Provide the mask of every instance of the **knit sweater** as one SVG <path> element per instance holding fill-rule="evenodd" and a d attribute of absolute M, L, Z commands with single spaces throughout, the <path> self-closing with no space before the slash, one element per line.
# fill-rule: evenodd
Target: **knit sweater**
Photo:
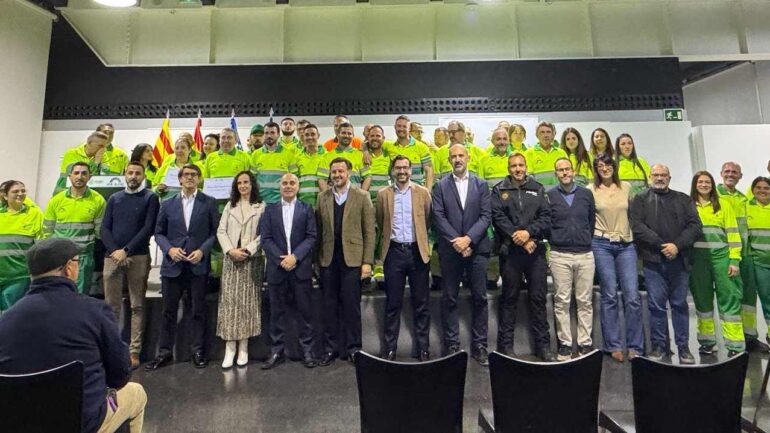
<path fill-rule="evenodd" d="M 145 189 L 137 193 L 130 194 L 125 191 L 121 191 L 114 194 L 109 198 L 106 208 L 101 229 L 101 237 L 106 249 L 106 257 L 119 249 L 126 249 L 128 256 L 149 254 L 149 240 L 153 233 L 159 208 L 159 198 L 149 190 Z"/>

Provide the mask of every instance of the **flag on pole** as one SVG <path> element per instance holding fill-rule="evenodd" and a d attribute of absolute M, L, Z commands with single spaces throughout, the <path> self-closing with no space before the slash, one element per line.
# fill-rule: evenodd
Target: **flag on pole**
<path fill-rule="evenodd" d="M 233 109 L 231 113 L 230 124 L 230 128 L 234 130 L 235 134 L 236 142 L 236 146 L 238 150 L 243 150 L 240 138 L 238 132 L 234 109 Z"/>
<path fill-rule="evenodd" d="M 171 138 L 169 129 L 170 121 L 170 111 L 167 111 L 165 120 L 164 121 L 159 135 L 153 149 L 154 164 L 157 168 L 161 166 L 166 156 L 173 153 L 173 149 L 171 143 Z"/>
<path fill-rule="evenodd" d="M 193 135 L 194 139 L 194 149 L 201 153 L 203 144 L 203 139 L 201 131 L 202 123 L 201 112 L 199 109 L 198 114 L 195 130 Z"/>
<path fill-rule="evenodd" d="M 271 105 L 269 112 L 269 121 L 272 122 L 273 122 L 274 110 L 272 106 Z"/>

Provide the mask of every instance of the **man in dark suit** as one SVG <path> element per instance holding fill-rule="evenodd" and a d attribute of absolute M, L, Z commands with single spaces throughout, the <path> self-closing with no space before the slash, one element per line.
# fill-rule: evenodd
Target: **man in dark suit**
<path fill-rule="evenodd" d="M 457 298 L 463 273 L 467 272 L 470 281 L 472 300 L 472 331 L 471 356 L 484 366 L 488 365 L 487 352 L 488 310 L 486 295 L 486 270 L 491 249 L 490 241 L 487 236 L 487 230 L 491 221 L 491 206 L 489 189 L 485 181 L 468 172 L 467 168 L 470 158 L 468 151 L 463 145 L 452 145 L 449 151 L 449 160 L 453 170 L 452 174 L 443 178 L 433 189 L 433 221 L 439 235 L 438 243 L 443 285 L 441 303 L 441 312 L 444 335 L 444 342 L 449 353 L 459 352 L 459 320 L 457 308 Z"/>
<path fill-rule="evenodd" d="M 371 277 L 375 243 L 374 209 L 368 192 L 351 185 L 349 179 L 352 168 L 351 162 L 343 158 L 335 158 L 329 165 L 332 186 L 319 194 L 317 208 L 321 239 L 319 257 L 323 294 L 325 352 L 318 365 L 325 366 L 331 364 L 338 355 L 352 362 L 354 353 L 362 347 L 361 313 L 360 309 L 361 295 L 361 279 Z M 342 313 L 344 328 L 342 334 L 344 338 L 340 338 L 338 311 Z"/>
<path fill-rule="evenodd" d="M 303 365 L 309 369 L 318 365 L 313 355 L 312 303 L 311 296 L 313 271 L 312 266 L 314 245 L 316 240 L 316 224 L 313 210 L 310 205 L 298 200 L 299 180 L 295 174 L 285 173 L 280 180 L 281 201 L 267 206 L 261 220 L 259 229 L 263 249 L 267 258 L 266 269 L 270 307 L 270 335 L 272 342 L 271 355 L 261 368 L 270 369 L 285 361 L 284 348 L 284 321 L 289 297 L 293 298 L 300 314 L 299 339 L 303 354 Z"/>
<path fill-rule="evenodd" d="M 200 167 L 187 163 L 179 172 L 178 176 L 182 189 L 179 194 L 161 204 L 155 231 L 155 239 L 163 254 L 161 273 L 164 307 L 158 354 L 154 360 L 144 367 L 148 370 L 155 370 L 171 361 L 176 332 L 179 301 L 185 289 L 190 290 L 192 304 L 192 363 L 197 368 L 203 368 L 208 364 L 204 354 L 205 294 L 206 283 L 210 269 L 209 255 L 215 241 L 219 217 L 216 200 L 197 190 L 201 175 Z"/>

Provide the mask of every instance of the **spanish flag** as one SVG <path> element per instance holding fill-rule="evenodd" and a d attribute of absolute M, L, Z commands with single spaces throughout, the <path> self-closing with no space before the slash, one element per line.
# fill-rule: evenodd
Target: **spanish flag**
<path fill-rule="evenodd" d="M 173 149 L 171 143 L 171 138 L 169 129 L 170 121 L 170 112 L 167 111 L 166 117 L 162 125 L 161 131 L 157 139 L 153 150 L 154 164 L 157 168 L 161 166 L 166 156 L 173 153 Z"/>
<path fill-rule="evenodd" d="M 201 153 L 203 144 L 203 139 L 201 131 L 202 124 L 201 113 L 200 109 L 198 112 L 198 116 L 194 133 L 193 138 L 194 136 L 194 149 Z"/>

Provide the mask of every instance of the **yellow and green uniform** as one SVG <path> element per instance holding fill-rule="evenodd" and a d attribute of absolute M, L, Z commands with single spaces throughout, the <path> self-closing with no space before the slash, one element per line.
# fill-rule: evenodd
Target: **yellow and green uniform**
<path fill-rule="evenodd" d="M 272 151 L 265 146 L 254 151 L 251 156 L 251 171 L 255 175 L 259 188 L 260 196 L 265 204 L 271 204 L 279 202 L 281 197 L 280 192 L 280 180 L 283 175 L 288 172 L 297 174 L 297 169 L 296 156 L 295 152 L 279 143 Z"/>
<path fill-rule="evenodd" d="M 320 190 L 318 184 L 318 169 L 319 165 L 324 158 L 326 151 L 322 146 L 318 146 L 317 152 L 313 154 L 308 154 L 305 149 L 298 152 L 296 160 L 298 177 L 300 183 L 298 197 L 301 201 L 310 204 L 314 209 L 317 202 L 317 197 Z"/>
<path fill-rule="evenodd" d="M 441 147 L 436 151 L 434 158 L 434 184 L 444 176 L 452 173 L 453 168 L 449 160 L 449 150 L 452 144 L 448 144 Z M 467 169 L 470 173 L 479 174 L 479 165 L 482 159 L 485 154 L 484 150 L 466 141 L 465 146 L 468 151 L 470 158 Z"/>
<path fill-rule="evenodd" d="M 69 149 L 64 153 L 60 167 L 60 175 L 55 186 L 54 195 L 67 188 L 67 178 L 74 163 L 81 162 L 89 163 L 90 171 L 92 176 L 99 176 L 122 175 L 129 161 L 126 153 L 121 149 L 110 144 L 102 155 L 102 159 L 100 163 L 96 163 L 93 157 L 89 157 L 86 153 L 86 144 L 84 144 Z"/>
<path fill-rule="evenodd" d="M 39 207 L 26 205 L 26 199 L 20 211 L 16 212 L 9 211 L 7 207 L 0 209 L 0 312 L 7 310 L 23 297 L 29 287 L 30 279 L 26 262 L 26 252 L 33 244 L 35 240 L 42 237 L 43 214 Z"/>
<path fill-rule="evenodd" d="M 83 197 L 73 197 L 69 188 L 55 195 L 48 203 L 43 222 L 43 238 L 53 237 L 68 238 L 84 248 L 79 257 L 79 274 L 77 284 L 79 293 L 88 294 L 92 285 L 94 266 L 94 256 L 93 251 L 96 239 L 100 238 L 100 229 L 106 205 L 104 198 L 97 192 L 87 187 Z"/>
<path fill-rule="evenodd" d="M 419 185 L 424 186 L 426 181 L 425 176 L 426 169 L 433 166 L 431 154 L 426 144 L 411 137 L 408 145 L 401 145 L 396 142 L 386 140 L 383 144 L 383 151 L 392 159 L 401 154 L 410 159 L 412 171 L 411 181 Z"/>
<path fill-rule="evenodd" d="M 527 147 L 525 143 L 522 142 L 518 147 L 514 146 L 512 143 L 507 146 L 507 151 L 511 153 L 516 152 L 523 154 L 527 151 Z M 495 151 L 494 144 L 490 143 L 486 149 L 486 154 L 489 155 L 493 154 Z"/>
<path fill-rule="evenodd" d="M 742 317 L 744 333 L 747 340 L 758 338 L 758 332 L 756 326 L 756 311 L 757 295 L 755 285 L 748 281 L 754 276 L 753 263 L 748 253 L 748 231 L 746 217 L 748 198 L 739 191 L 731 193 L 720 183 L 716 188 L 721 199 L 730 204 L 736 217 L 739 233 L 743 244 L 742 253 L 742 259 L 740 263 L 740 279 L 736 282 L 741 286 L 742 294 Z"/>
<path fill-rule="evenodd" d="M 497 153 L 488 154 L 483 157 L 480 164 L 479 177 L 485 180 L 491 190 L 495 185 L 503 180 L 508 174 L 508 158 L 514 153 L 509 145 L 505 153 L 501 155 Z M 499 260 L 499 256 L 493 252 L 490 256 L 487 269 L 487 281 L 496 283 L 500 277 Z M 494 231 L 492 225 L 487 228 L 487 234 L 490 240 L 494 240 Z"/>
<path fill-rule="evenodd" d="M 585 187 L 594 179 L 592 163 L 593 165 L 593 158 L 589 153 L 588 157 L 588 161 L 582 163 L 578 169 L 577 162 L 577 155 L 570 153 L 569 158 L 572 164 L 574 171 L 574 182 L 579 185 Z"/>
<path fill-rule="evenodd" d="M 540 143 L 528 149 L 525 154 L 527 169 L 528 174 L 532 176 L 547 189 L 551 188 L 558 185 L 558 179 L 555 174 L 554 167 L 555 162 L 560 158 L 567 158 L 566 152 L 556 146 L 555 141 L 551 148 L 547 151 L 542 148 Z"/>
<path fill-rule="evenodd" d="M 714 294 L 716 296 L 722 333 L 728 350 L 739 351 L 745 350 L 745 342 L 741 312 L 742 289 L 739 283 L 741 277 L 728 277 L 728 267 L 732 265 L 737 266 L 741 260 L 742 243 L 735 214 L 729 202 L 719 198 L 720 210 L 715 213 L 711 203 L 695 203 L 703 228 L 703 235 L 694 245 L 691 259 L 694 271 L 690 273 L 690 287 L 696 309 L 698 332 L 697 337 L 701 345 L 712 346 L 716 344 L 713 310 Z"/>
<path fill-rule="evenodd" d="M 298 137 L 292 135 L 292 139 L 289 141 L 284 141 L 283 136 L 279 138 L 278 142 L 283 148 L 291 151 L 295 153 L 299 153 L 304 148 Z"/>
<path fill-rule="evenodd" d="M 351 162 L 352 168 L 349 180 L 354 185 L 361 187 L 365 178 L 369 176 L 369 168 L 363 164 L 363 152 L 350 146 L 343 150 L 337 145 L 333 150 L 326 152 L 323 159 L 319 165 L 317 175 L 319 179 L 323 179 L 329 182 L 330 170 L 330 165 L 333 160 L 341 157 Z"/>
<path fill-rule="evenodd" d="M 758 295 L 760 299 L 763 313 L 766 323 L 770 324 L 770 205 L 763 205 L 754 198 L 749 201 L 746 206 L 748 238 L 747 258 L 751 259 L 753 263 L 752 275 L 748 279 L 748 284 Z M 767 333 L 770 337 L 770 326 Z"/>
<path fill-rule="evenodd" d="M 639 165 L 641 165 L 642 169 L 630 159 L 620 156 L 618 162 L 618 174 L 620 181 L 627 181 L 631 186 L 631 196 L 632 198 L 637 194 L 645 190 L 648 186 L 648 179 L 651 173 L 650 166 L 645 160 L 638 158 Z"/>

